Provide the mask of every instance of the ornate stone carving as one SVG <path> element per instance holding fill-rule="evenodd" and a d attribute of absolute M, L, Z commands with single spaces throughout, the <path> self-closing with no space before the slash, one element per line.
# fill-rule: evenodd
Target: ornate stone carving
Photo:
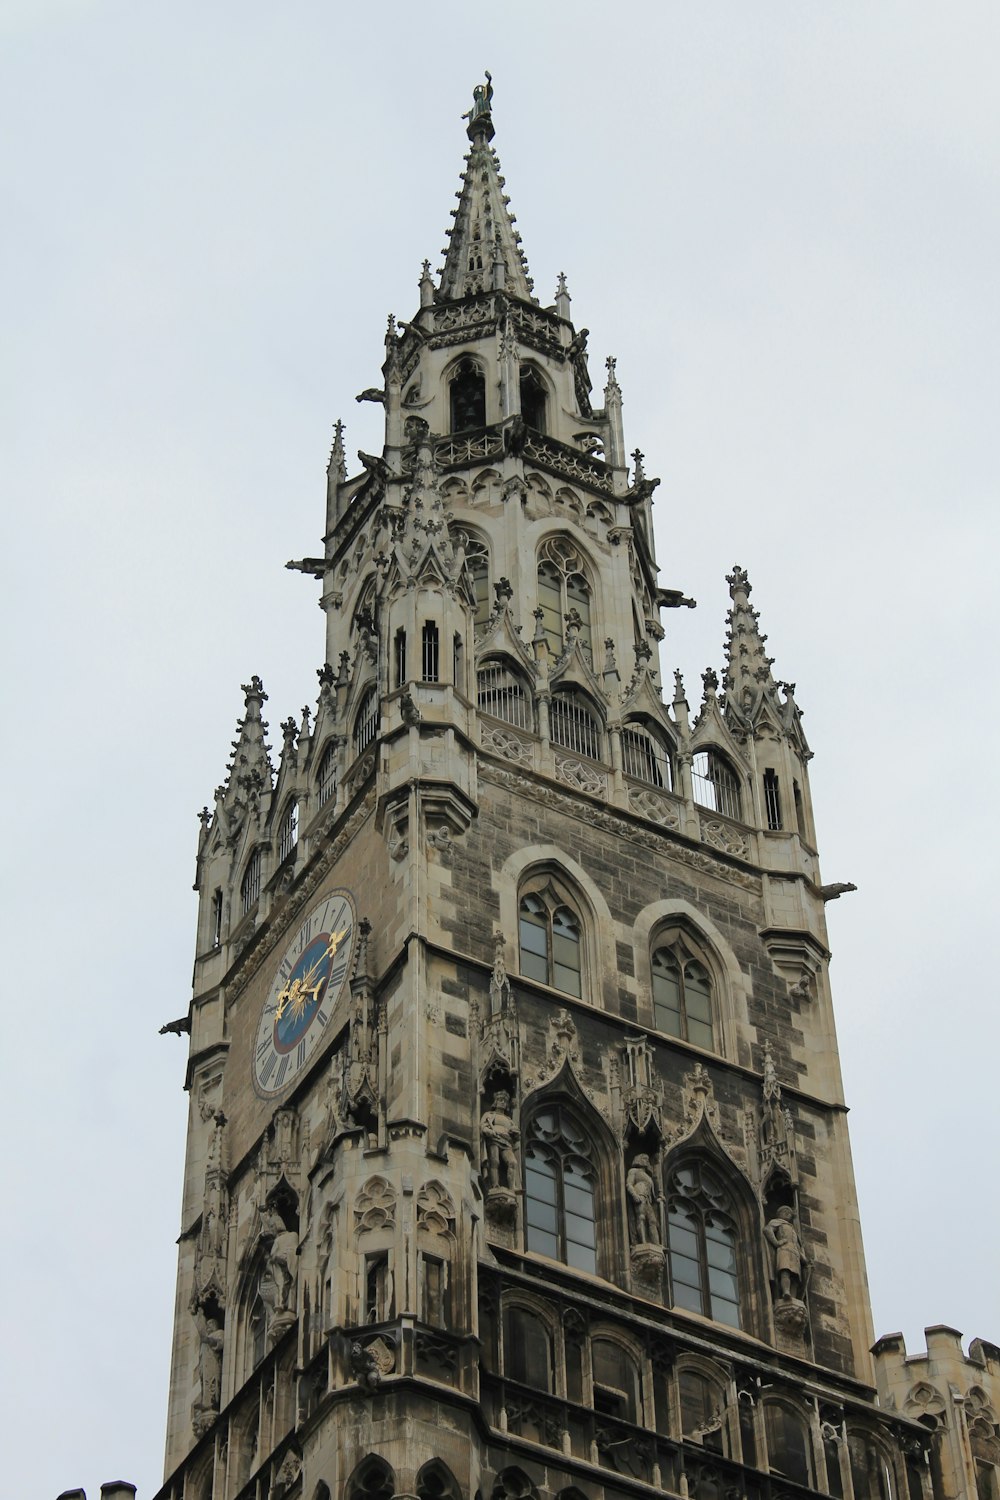
<path fill-rule="evenodd" d="M 480 1038 L 480 1076 L 485 1088 L 501 1080 L 508 1088 L 513 1086 L 518 1074 L 518 1057 L 519 1045 L 516 1008 L 512 989 L 506 970 L 504 953 L 505 939 L 501 931 L 494 935 L 494 960 L 489 987 L 487 1007 L 479 1022 Z"/>
<path fill-rule="evenodd" d="M 519 1164 L 516 1149 L 519 1133 L 512 1117 L 510 1094 L 502 1089 L 496 1092 L 489 1108 L 483 1114 L 481 1120 L 481 1134 L 483 1142 L 483 1173 L 490 1191 L 501 1189 L 512 1192 L 519 1184 Z"/>
<path fill-rule="evenodd" d="M 630 1240 L 633 1246 L 662 1246 L 662 1237 L 660 1204 L 664 1198 L 658 1187 L 650 1157 L 645 1153 L 638 1153 L 633 1159 L 626 1176 L 626 1191 Z"/>
<path fill-rule="evenodd" d="M 761 1180 L 765 1183 L 774 1171 L 778 1171 L 793 1183 L 798 1180 L 794 1138 L 794 1128 L 790 1113 L 782 1105 L 781 1087 L 777 1077 L 770 1043 L 765 1043 L 763 1074 L 763 1102 L 759 1135 L 759 1165 Z"/>
<path fill-rule="evenodd" d="M 396 1226 L 396 1192 L 386 1178 L 375 1175 L 367 1181 L 355 1199 L 354 1214 L 356 1233 L 362 1233 Z"/>
<path fill-rule="evenodd" d="M 665 797 L 651 790 L 629 786 L 629 801 L 632 808 L 639 814 L 664 827 L 679 828 L 679 814 L 677 806 Z"/>
<path fill-rule="evenodd" d="M 624 1129 L 632 1135 L 643 1137 L 653 1124 L 658 1135 L 662 1134 L 662 1088 L 656 1076 L 652 1046 L 645 1037 L 631 1037 L 626 1039 L 621 1049 L 622 1059 L 620 1073 L 621 1105 L 624 1121 Z"/>
<path fill-rule="evenodd" d="M 435 1236 L 453 1236 L 455 1232 L 456 1218 L 455 1205 L 450 1195 L 440 1182 L 432 1180 L 423 1185 L 418 1194 L 416 1202 L 417 1218 L 417 1228 Z"/>
<path fill-rule="evenodd" d="M 286 1453 L 272 1484 L 271 1493 L 272 1500 L 281 1500 L 295 1485 L 302 1473 L 302 1458 L 293 1448 Z"/>
<path fill-rule="evenodd" d="M 350 1364 L 352 1372 L 362 1390 L 369 1395 L 373 1394 L 380 1386 L 383 1376 L 392 1372 L 395 1367 L 395 1349 L 384 1336 L 380 1336 L 364 1344 L 359 1340 L 352 1342 L 350 1350 Z"/>
<path fill-rule="evenodd" d="M 368 970 L 368 946 L 372 924 L 363 918 L 359 924 L 359 940 L 355 960 L 355 971 L 351 981 L 352 1009 L 348 1041 L 344 1056 L 343 1090 L 340 1115 L 367 1130 L 370 1139 L 377 1138 L 382 1115 L 380 1080 L 381 1031 L 378 1003 L 373 997 L 371 980 Z"/>
<path fill-rule="evenodd" d="M 595 796 L 604 796 L 606 792 L 606 777 L 591 766 L 581 761 L 555 755 L 555 770 L 557 779 L 579 790 Z"/>
<path fill-rule="evenodd" d="M 298 1262 L 298 1232 L 287 1228 L 284 1219 L 274 1206 L 265 1204 L 260 1217 L 260 1242 L 265 1246 L 267 1272 L 273 1290 L 271 1294 L 272 1332 L 275 1318 L 294 1320 L 293 1304 Z"/>
<path fill-rule="evenodd" d="M 531 765 L 531 746 L 515 734 L 483 724 L 481 724 L 481 741 L 484 749 L 491 750 L 507 759 L 523 765 Z"/>
<path fill-rule="evenodd" d="M 701 817 L 700 822 L 702 839 L 705 843 L 724 852 L 745 859 L 750 859 L 750 845 L 749 838 L 737 829 L 719 819 Z"/>

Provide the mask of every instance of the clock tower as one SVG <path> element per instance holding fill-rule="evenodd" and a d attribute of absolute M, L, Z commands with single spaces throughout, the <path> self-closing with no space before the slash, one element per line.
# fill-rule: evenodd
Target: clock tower
<path fill-rule="evenodd" d="M 615 359 L 597 392 L 563 275 L 549 305 L 536 296 L 496 155 L 489 75 L 466 118 L 469 147 L 442 269 L 425 262 L 411 321 L 388 320 L 382 384 L 362 396 L 384 407 L 384 446 L 349 463 L 339 422 L 328 467 L 322 548 L 291 564 L 319 586 L 326 630 L 316 705 L 283 721 L 270 749 L 262 682 L 250 679 L 226 777 L 203 815 L 196 862 L 199 910 L 186 1084 L 190 1099 L 163 1500 L 393 1500 L 612 1500 L 649 1495 L 917 1500 L 933 1493 L 927 1424 L 875 1404 L 871 1324 L 830 993 L 825 903 L 845 888 L 822 880 L 809 789 L 809 752 L 792 688 L 774 677 L 744 568 L 732 567 L 724 659 L 691 701 L 679 671 L 661 679 L 662 615 L 693 602 L 659 580 L 651 523 L 655 480 L 626 448 Z"/>

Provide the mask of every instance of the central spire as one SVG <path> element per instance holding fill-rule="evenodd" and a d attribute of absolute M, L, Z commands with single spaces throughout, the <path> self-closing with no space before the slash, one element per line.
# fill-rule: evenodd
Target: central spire
<path fill-rule="evenodd" d="M 455 222 L 448 232 L 448 244 L 438 290 L 438 300 L 455 300 L 492 289 L 503 290 L 526 301 L 537 302 L 514 218 L 509 209 L 498 158 L 490 143 L 494 134 L 491 108 L 493 93 L 491 75 L 487 71 L 485 84 L 475 85 L 473 106 L 465 116 L 471 146 L 454 216 Z"/>

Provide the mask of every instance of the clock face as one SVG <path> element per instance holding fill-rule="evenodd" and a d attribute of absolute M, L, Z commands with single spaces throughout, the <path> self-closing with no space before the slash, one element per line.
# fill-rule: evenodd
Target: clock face
<path fill-rule="evenodd" d="M 265 1001 L 254 1045 L 252 1068 L 254 1087 L 262 1097 L 272 1097 L 285 1089 L 306 1067 L 322 1041 L 329 1020 L 350 971 L 356 923 L 356 916 L 351 893 L 338 889 L 313 908 L 288 944 Z"/>

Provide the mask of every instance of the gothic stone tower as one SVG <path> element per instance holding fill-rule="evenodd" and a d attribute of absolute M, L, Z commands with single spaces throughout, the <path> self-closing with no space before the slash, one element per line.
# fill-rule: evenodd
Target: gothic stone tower
<path fill-rule="evenodd" d="M 932 1495 L 924 1425 L 875 1406 L 870 1317 L 830 996 L 824 900 L 810 803 L 807 747 L 790 685 L 775 682 L 743 569 L 733 568 L 723 682 L 710 670 L 693 716 L 678 673 L 666 702 L 657 668 L 661 610 L 692 602 L 657 583 L 649 479 L 626 455 L 614 359 L 595 407 L 583 330 L 575 330 L 564 277 L 550 308 L 537 301 L 498 168 L 488 82 L 468 115 L 469 152 L 439 281 L 425 264 L 413 322 L 388 325 L 382 386 L 362 394 L 385 407 L 385 446 L 349 478 L 340 423 L 329 463 L 324 552 L 291 565 L 321 581 L 327 640 L 316 710 L 284 721 L 276 766 L 266 742 L 261 681 L 250 682 L 226 779 L 203 818 L 196 865 L 200 904 L 187 1078 L 190 1106 L 163 1500 L 392 1500 L 619 1500 L 646 1495 L 914 1500 Z"/>

